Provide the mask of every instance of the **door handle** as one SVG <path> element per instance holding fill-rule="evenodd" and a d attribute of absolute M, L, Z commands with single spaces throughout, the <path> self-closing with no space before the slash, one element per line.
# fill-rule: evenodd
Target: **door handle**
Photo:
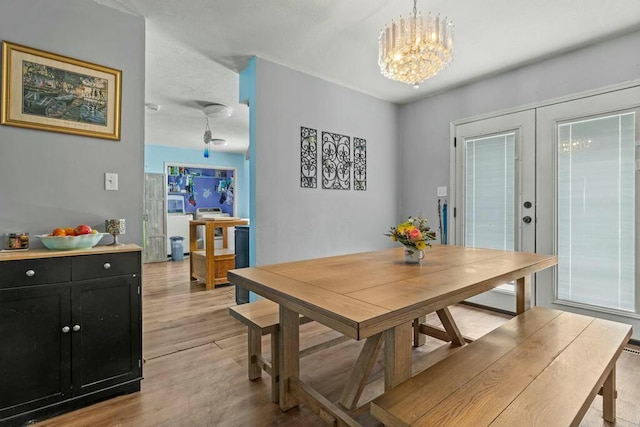
<path fill-rule="evenodd" d="M 526 216 L 524 217 L 523 218 L 523 222 L 528 223 L 526 224 L 531 223 L 532 219 L 530 216 Z"/>

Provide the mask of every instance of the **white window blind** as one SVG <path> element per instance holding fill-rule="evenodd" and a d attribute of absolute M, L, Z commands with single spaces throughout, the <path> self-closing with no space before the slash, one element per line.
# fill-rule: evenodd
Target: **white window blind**
<path fill-rule="evenodd" d="M 557 129 L 558 148 L 557 153 L 558 169 L 557 185 L 558 207 L 558 277 L 557 298 L 564 300 L 627 311 L 635 311 L 635 158 L 635 112 L 561 123 Z"/>
<path fill-rule="evenodd" d="M 487 137 L 465 140 L 465 147 L 466 174 L 465 181 L 466 188 L 465 195 L 465 246 L 506 250 L 515 250 L 515 231 L 514 227 L 515 215 L 515 132 L 500 134 Z"/>

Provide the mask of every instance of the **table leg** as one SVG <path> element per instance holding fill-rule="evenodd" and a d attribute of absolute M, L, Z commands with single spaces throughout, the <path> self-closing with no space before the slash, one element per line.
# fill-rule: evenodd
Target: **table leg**
<path fill-rule="evenodd" d="M 424 345 L 426 341 L 425 335 L 420 332 L 420 325 L 426 323 L 426 316 L 422 316 L 413 320 L 413 346 L 418 347 Z"/>
<path fill-rule="evenodd" d="M 466 342 L 464 338 L 460 332 L 451 314 L 447 307 L 444 308 L 436 311 L 436 315 L 437 314 L 444 328 L 448 334 L 450 338 L 452 343 L 459 346 L 462 346 L 466 344 Z"/>
<path fill-rule="evenodd" d="M 279 403 L 281 411 L 285 411 L 299 405 L 294 396 L 290 393 L 289 382 L 289 378 L 299 378 L 299 314 L 281 305 L 280 304 L 279 317 L 280 330 L 279 349 L 279 386 L 280 396 Z"/>
<path fill-rule="evenodd" d="M 517 279 L 516 284 L 516 314 L 520 314 L 527 310 L 531 308 L 531 277 L 532 276 L 528 275 L 524 277 Z"/>
<path fill-rule="evenodd" d="M 272 401 L 275 403 L 279 402 L 280 389 L 279 384 L 280 378 L 279 371 L 280 365 L 279 358 L 279 337 L 280 333 L 278 329 L 271 334 L 271 363 L 272 367 L 271 384 Z"/>
<path fill-rule="evenodd" d="M 412 330 L 412 323 L 408 322 L 383 332 L 385 343 L 384 349 L 385 355 L 385 391 L 391 389 L 412 376 L 412 361 L 411 354 Z"/>
<path fill-rule="evenodd" d="M 215 230 L 213 226 L 213 222 L 208 221 L 205 227 L 206 253 L 205 261 L 206 263 L 206 276 L 205 280 L 206 284 L 206 290 L 213 290 L 215 287 L 215 245 L 214 234 Z"/>
<path fill-rule="evenodd" d="M 355 364 L 348 382 L 342 392 L 339 402 L 344 408 L 350 410 L 355 408 L 363 390 L 371 370 L 375 362 L 383 341 L 382 337 L 382 333 L 367 338 L 358 358 Z"/>
<path fill-rule="evenodd" d="M 611 423 L 615 423 L 616 413 L 616 401 L 615 403 L 616 395 L 616 368 L 615 363 L 612 369 L 605 381 L 602 388 L 603 408 L 603 416 L 604 420 Z"/>
<path fill-rule="evenodd" d="M 197 249 L 197 225 L 190 224 L 189 228 L 190 246 L 190 255 L 193 254 Z M 194 257 L 190 256 L 190 280 L 194 280 L 198 279 L 194 276 Z"/>
<path fill-rule="evenodd" d="M 228 248 L 228 228 L 226 227 L 222 227 L 223 237 L 222 242 L 223 244 L 223 248 L 226 249 Z"/>

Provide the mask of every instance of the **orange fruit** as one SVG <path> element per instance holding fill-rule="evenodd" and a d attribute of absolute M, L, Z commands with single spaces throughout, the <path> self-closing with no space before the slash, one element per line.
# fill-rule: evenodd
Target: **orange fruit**
<path fill-rule="evenodd" d="M 73 227 L 66 227 L 68 228 L 64 228 L 65 234 L 68 236 L 75 236 L 75 232 Z"/>
<path fill-rule="evenodd" d="M 62 228 L 55 228 L 52 233 L 53 236 L 66 236 L 66 233 L 64 229 Z"/>

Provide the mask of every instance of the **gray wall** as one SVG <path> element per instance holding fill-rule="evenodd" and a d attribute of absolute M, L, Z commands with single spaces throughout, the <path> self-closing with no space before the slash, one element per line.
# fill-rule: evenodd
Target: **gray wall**
<path fill-rule="evenodd" d="M 402 106 L 399 123 L 400 137 L 401 194 L 400 207 L 409 212 L 423 211 L 427 218 L 437 220 L 437 207 L 436 186 L 449 186 L 449 143 L 450 123 L 455 120 L 551 99 L 640 78 L 640 31 L 616 39 L 607 41 L 536 63 Z M 432 226 L 438 223 L 431 221 Z"/>
<path fill-rule="evenodd" d="M 145 30 L 144 20 L 86 0 L 3 0 L 0 4 L 0 39 L 122 70 L 122 118 L 121 141 L 114 141 L 0 125 L 0 233 L 25 230 L 33 235 L 48 233 L 56 226 L 74 226 L 83 222 L 104 232 L 104 220 L 108 218 L 126 218 L 127 232 L 120 241 L 142 244 L 143 182 Z M 119 191 L 104 191 L 104 172 L 114 172 L 119 174 Z M 105 238 L 102 243 L 108 243 L 111 238 Z"/>
<path fill-rule="evenodd" d="M 258 58 L 256 65 L 256 159 L 255 217 L 257 265 L 378 249 L 391 246 L 392 242 L 383 235 L 396 221 L 397 183 L 397 106 L 328 82 Z M 318 174 L 318 189 L 300 188 L 300 126 L 317 129 L 320 141 L 322 130 L 367 139 L 367 191 L 344 190 L 325 190 L 321 188 L 321 169 Z"/>

